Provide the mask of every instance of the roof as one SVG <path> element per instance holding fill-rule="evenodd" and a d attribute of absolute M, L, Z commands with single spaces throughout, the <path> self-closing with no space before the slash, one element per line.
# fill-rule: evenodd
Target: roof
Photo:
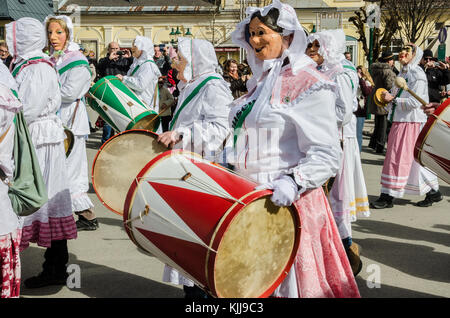
<path fill-rule="evenodd" d="M 39 21 L 43 21 L 45 17 L 53 13 L 53 1 L 49 0 L 0 0 L 0 18 L 8 18 L 13 20 L 17 20 L 23 17 L 30 17 L 38 19 Z"/>
<path fill-rule="evenodd" d="M 209 11 L 216 6 L 211 2 L 215 1 L 199 0 L 62 0 L 60 2 L 58 11 L 61 13 L 67 12 L 70 6 L 77 6 L 81 12 L 104 14 L 112 12 L 135 13 L 146 13 L 175 12 Z"/>

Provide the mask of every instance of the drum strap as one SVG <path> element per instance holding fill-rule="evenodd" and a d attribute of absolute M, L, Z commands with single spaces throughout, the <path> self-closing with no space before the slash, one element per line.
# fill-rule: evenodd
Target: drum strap
<path fill-rule="evenodd" d="M 77 99 L 77 102 L 75 108 L 74 113 L 72 117 L 71 125 L 71 129 L 72 129 L 75 119 L 78 108 L 79 107 L 80 99 Z"/>
<path fill-rule="evenodd" d="M 141 64 L 136 66 L 132 72 L 131 75 L 132 77 L 142 65 L 148 62 L 151 62 L 155 64 L 156 66 L 156 63 L 152 60 L 147 60 L 145 61 Z"/>
<path fill-rule="evenodd" d="M 42 62 L 46 63 L 52 66 L 53 69 L 53 65 L 43 57 L 34 57 L 27 60 L 15 67 L 12 73 L 12 75 L 14 78 L 19 74 L 22 69 L 30 65 L 35 64 Z"/>
<path fill-rule="evenodd" d="M 232 123 L 232 127 L 234 130 L 234 148 L 236 145 L 237 139 L 240 133 L 240 131 L 247 116 L 248 116 L 252 109 L 256 101 L 257 100 L 254 100 L 249 103 L 244 105 L 234 118 Z"/>
<path fill-rule="evenodd" d="M 208 77 L 199 84 L 190 94 L 183 102 L 183 103 L 177 111 L 172 120 L 170 124 L 170 128 L 168 129 L 172 130 L 176 122 L 178 117 L 181 112 L 185 107 L 199 92 L 202 87 L 209 81 L 213 79 L 218 79 L 220 78 L 213 76 L 209 76 L 211 77 Z"/>

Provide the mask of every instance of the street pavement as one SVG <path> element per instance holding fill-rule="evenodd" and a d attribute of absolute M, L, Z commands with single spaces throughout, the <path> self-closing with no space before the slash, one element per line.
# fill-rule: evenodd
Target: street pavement
<path fill-rule="evenodd" d="M 362 247 L 363 269 L 356 279 L 362 298 L 406 298 L 450 297 L 450 185 L 440 180 L 444 200 L 428 208 L 417 207 L 413 204 L 423 197 L 406 196 L 402 199 L 395 200 L 394 209 L 372 210 L 370 218 L 360 219 L 353 224 L 353 240 Z M 51 286 L 38 289 L 26 289 L 22 284 L 20 297 L 27 298 L 182 298 L 184 294 L 181 287 L 162 282 L 163 264 L 156 258 L 138 249 L 128 237 L 123 227 L 122 218 L 105 208 L 100 202 L 91 185 L 89 195 L 95 206 L 95 212 L 100 225 L 99 230 L 79 232 L 76 240 L 69 241 L 69 267 L 71 275 L 79 273 L 72 282 L 72 286 Z M 384 156 L 375 153 L 367 147 L 368 137 L 364 135 L 363 150 L 361 156 L 370 201 L 379 197 L 381 172 Z M 22 269 L 22 280 L 40 273 L 45 249 L 32 244 L 21 253 Z M 101 130 L 90 135 L 87 141 L 87 150 L 90 167 L 100 146 Z M 373 128 L 373 121 L 367 121 L 364 130 L 369 133 Z"/>

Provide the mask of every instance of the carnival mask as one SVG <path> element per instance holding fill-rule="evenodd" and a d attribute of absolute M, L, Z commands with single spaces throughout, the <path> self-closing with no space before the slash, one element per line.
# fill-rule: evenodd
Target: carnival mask
<path fill-rule="evenodd" d="M 61 25 L 61 24 L 55 21 L 56 22 L 51 22 L 48 26 L 47 35 L 48 33 L 48 39 L 51 45 L 55 51 L 60 51 L 64 50 L 68 36 L 68 35 L 64 29 Z"/>
<path fill-rule="evenodd" d="M 283 38 L 281 34 L 273 30 L 264 24 L 256 17 L 250 22 L 249 27 L 249 32 L 250 36 L 249 41 L 250 44 L 254 50 L 256 57 L 261 60 L 266 60 L 273 59 L 277 58 L 281 56 L 285 48 L 285 46 L 283 42 Z"/>
<path fill-rule="evenodd" d="M 320 48 L 320 44 L 318 40 L 314 40 L 314 42 L 308 43 L 307 48 L 305 53 L 313 60 L 319 65 L 321 65 L 323 62 L 324 61 L 323 56 L 318 53 Z"/>
<path fill-rule="evenodd" d="M 183 75 L 184 73 L 185 68 L 187 64 L 187 60 L 179 53 L 178 52 L 177 56 L 172 59 L 172 68 L 176 69 L 178 72 L 177 77 L 178 79 L 183 81 L 186 82 L 186 80 Z"/>
<path fill-rule="evenodd" d="M 415 54 L 415 47 L 412 45 L 408 45 L 401 49 L 401 50 L 398 56 L 400 64 L 405 65 L 407 65 L 413 58 Z"/>

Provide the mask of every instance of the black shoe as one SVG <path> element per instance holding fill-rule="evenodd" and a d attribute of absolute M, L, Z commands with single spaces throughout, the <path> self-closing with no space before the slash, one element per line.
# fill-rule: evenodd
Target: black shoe
<path fill-rule="evenodd" d="M 383 154 L 384 152 L 384 147 L 378 146 L 376 146 L 375 152 L 378 154 Z"/>
<path fill-rule="evenodd" d="M 370 207 L 376 209 L 392 208 L 393 206 L 393 197 L 387 194 L 384 193 L 383 192 L 377 200 L 370 203 Z"/>
<path fill-rule="evenodd" d="M 86 230 L 87 231 L 91 231 L 95 230 L 99 227 L 97 219 L 87 220 L 83 215 L 79 215 L 79 217 L 78 221 L 76 221 L 77 230 L 80 231 Z"/>
<path fill-rule="evenodd" d="M 52 274 L 47 271 L 44 271 L 37 276 L 36 276 L 26 279 L 24 282 L 25 287 L 31 289 L 35 288 L 39 288 L 52 285 L 66 285 L 68 274 L 66 273 L 63 275 L 59 276 Z"/>
<path fill-rule="evenodd" d="M 417 203 L 416 206 L 423 207 L 427 207 L 432 206 L 432 204 L 440 201 L 443 199 L 442 195 L 438 189 L 438 191 L 430 190 L 426 195 L 425 199 Z"/>

